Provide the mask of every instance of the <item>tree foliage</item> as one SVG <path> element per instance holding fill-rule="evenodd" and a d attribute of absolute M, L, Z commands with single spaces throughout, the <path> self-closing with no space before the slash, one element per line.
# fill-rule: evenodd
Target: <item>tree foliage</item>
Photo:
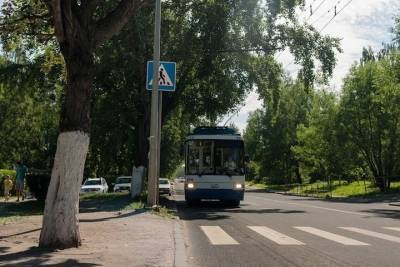
<path fill-rule="evenodd" d="M 373 175 L 375 182 L 382 191 L 386 191 L 390 184 L 390 177 L 400 172 L 398 161 L 400 154 L 399 146 L 400 122 L 399 124 L 400 112 L 400 78 L 399 74 L 400 66 L 400 53 L 397 51 L 393 51 L 382 59 L 377 60 L 373 57 L 363 60 L 362 64 L 353 67 L 348 77 L 346 78 L 341 103 L 340 115 L 341 125 L 348 135 L 349 140 L 354 143 L 357 149 L 364 159 Z"/>
<path fill-rule="evenodd" d="M 226 114 L 233 111 L 244 101 L 246 94 L 255 87 L 263 99 L 271 99 L 271 104 L 276 105 L 280 87 L 283 82 L 280 65 L 275 62 L 273 55 L 287 48 L 294 54 L 296 60 L 302 67 L 302 83 L 309 88 L 314 81 L 317 73 L 321 72 L 325 78 L 329 76 L 335 63 L 334 54 L 340 49 L 338 40 L 322 35 L 310 26 L 300 24 L 295 15 L 295 11 L 304 7 L 304 1 L 260 0 L 221 1 L 186 1 L 171 0 L 163 2 L 162 59 L 178 61 L 178 91 L 172 94 L 164 94 L 163 123 L 166 127 L 163 141 L 164 153 L 175 155 L 170 163 L 162 162 L 163 173 L 169 173 L 180 161 L 178 140 L 183 140 L 189 125 L 215 124 Z M 149 95 L 144 88 L 145 80 L 145 64 L 152 56 L 153 26 L 153 9 L 147 8 L 130 19 L 120 35 L 106 42 L 95 50 L 95 74 L 92 103 L 92 137 L 86 169 L 88 174 L 107 175 L 130 172 L 132 164 L 147 164 L 147 142 L 149 119 Z M 13 0 L 4 4 L 0 26 L 2 30 L 1 39 L 6 51 L 21 51 L 34 59 L 40 50 L 51 49 L 54 56 L 59 55 L 63 48 L 57 46 L 55 35 L 60 39 L 62 33 L 54 31 L 55 16 L 49 12 L 45 1 L 27 1 Z M 106 2 L 93 9 L 94 1 L 81 1 L 72 10 L 72 22 L 78 23 L 77 17 L 93 12 L 91 19 L 80 20 L 84 30 L 94 37 L 92 23 L 102 24 L 110 11 L 117 7 L 117 2 Z M 169 126 L 175 122 L 180 122 L 181 128 Z M 321 69 L 317 70 L 315 61 L 321 61 Z M 65 80 L 65 73 L 60 73 L 59 80 Z M 173 140 L 168 135 L 175 136 Z"/>

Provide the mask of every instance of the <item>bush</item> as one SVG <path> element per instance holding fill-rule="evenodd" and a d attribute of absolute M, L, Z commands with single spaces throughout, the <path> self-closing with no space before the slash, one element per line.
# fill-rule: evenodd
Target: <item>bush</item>
<path fill-rule="evenodd" d="M 257 162 L 253 161 L 250 161 L 247 165 L 247 167 L 246 180 L 251 181 L 257 182 L 256 183 L 261 181 L 260 174 L 260 166 Z"/>
<path fill-rule="evenodd" d="M 48 188 L 50 181 L 51 177 L 50 173 L 45 171 L 40 172 L 34 171 L 36 172 L 29 173 L 26 177 L 26 182 L 32 195 L 38 200 L 40 201 L 44 201 L 46 199 Z"/>

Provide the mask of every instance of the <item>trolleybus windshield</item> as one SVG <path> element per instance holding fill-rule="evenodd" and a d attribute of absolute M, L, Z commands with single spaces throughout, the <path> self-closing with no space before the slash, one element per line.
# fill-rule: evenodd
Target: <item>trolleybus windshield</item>
<path fill-rule="evenodd" d="M 227 175 L 231 176 L 236 175 L 244 175 L 244 150 L 243 141 L 233 140 L 192 140 L 187 142 L 186 167 L 186 174 L 193 175 Z"/>

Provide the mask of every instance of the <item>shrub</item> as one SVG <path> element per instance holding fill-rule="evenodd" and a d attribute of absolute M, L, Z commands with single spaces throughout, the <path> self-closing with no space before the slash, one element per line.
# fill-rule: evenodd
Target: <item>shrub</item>
<path fill-rule="evenodd" d="M 50 173 L 46 171 L 35 171 L 31 173 L 29 173 L 26 177 L 26 182 L 32 195 L 38 200 L 43 202 L 46 198 L 47 192 L 51 177 Z"/>
<path fill-rule="evenodd" d="M 250 181 L 259 182 L 261 181 L 260 174 L 260 166 L 258 163 L 254 161 L 250 161 L 247 165 L 247 168 L 246 179 Z"/>

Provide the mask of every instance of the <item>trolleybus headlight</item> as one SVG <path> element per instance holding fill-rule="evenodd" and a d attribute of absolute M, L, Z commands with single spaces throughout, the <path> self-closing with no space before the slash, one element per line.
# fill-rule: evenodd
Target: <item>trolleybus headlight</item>
<path fill-rule="evenodd" d="M 192 183 L 188 183 L 187 186 L 189 189 L 193 189 L 194 188 L 194 184 Z"/>
<path fill-rule="evenodd" d="M 243 188 L 242 184 L 237 184 L 235 185 L 236 189 L 242 189 Z"/>

